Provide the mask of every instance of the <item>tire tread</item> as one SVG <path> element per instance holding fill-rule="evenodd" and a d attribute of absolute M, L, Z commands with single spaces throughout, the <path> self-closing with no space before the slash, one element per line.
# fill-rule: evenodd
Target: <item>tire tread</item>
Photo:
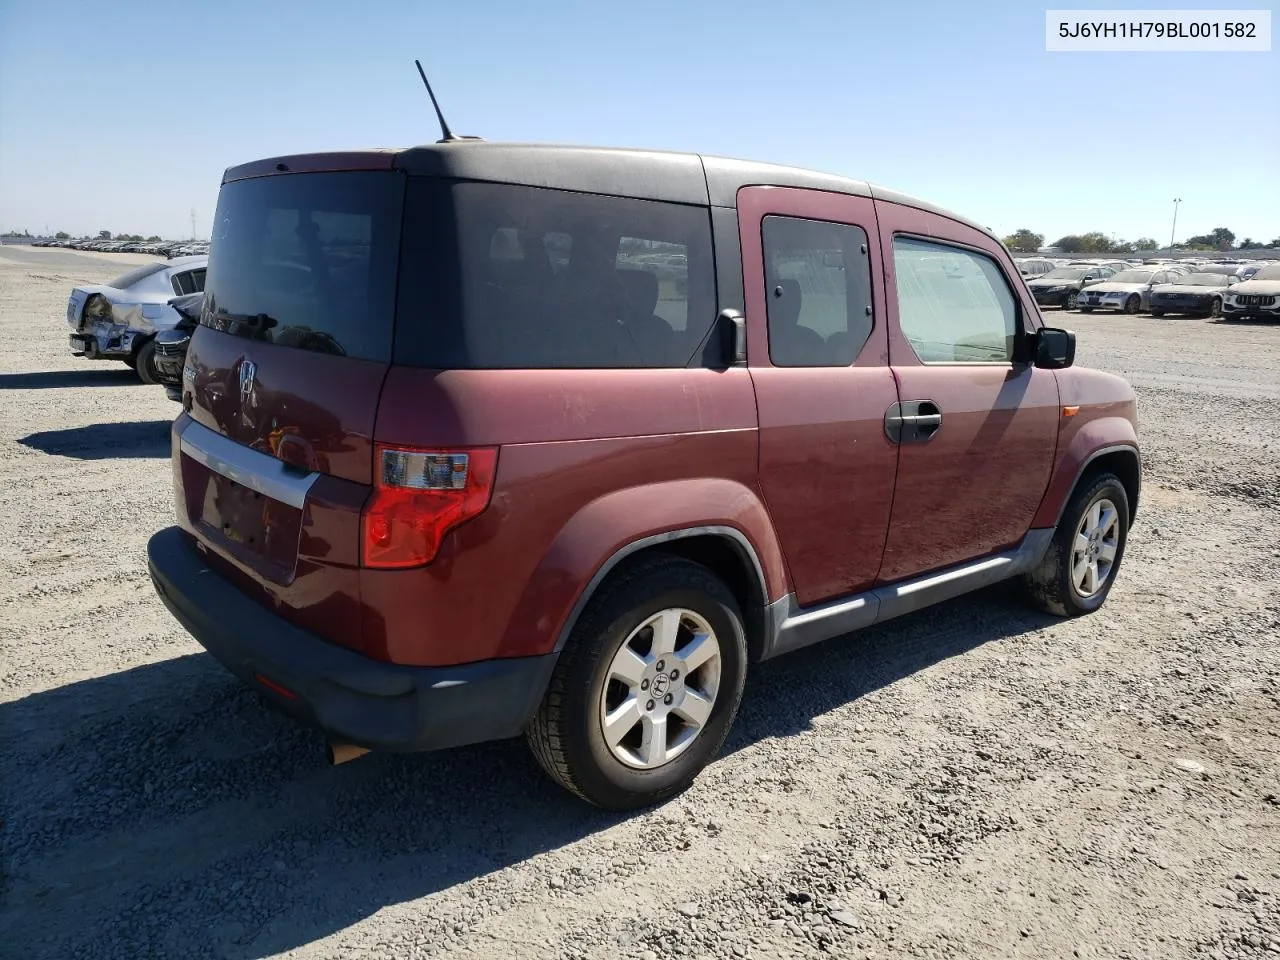
<path fill-rule="evenodd" d="M 737 611 L 732 595 L 715 574 L 706 567 L 672 554 L 654 553 L 629 563 L 608 577 L 586 605 L 560 655 L 541 704 L 526 729 L 526 739 L 537 762 L 558 785 L 591 804 L 596 802 L 574 772 L 566 746 L 569 703 L 575 695 L 585 695 L 589 692 L 572 689 L 571 677 L 591 677 L 591 669 L 578 672 L 583 661 L 598 660 L 605 653 L 595 639 L 604 633 L 612 622 L 636 601 L 627 595 L 639 591 L 644 582 L 660 577 L 672 579 L 674 585 L 701 589 Z M 650 802 L 658 802 L 680 791 L 684 786 L 677 784 L 652 797 Z M 711 755 L 717 753 L 722 746 L 729 729 L 727 725 Z"/>

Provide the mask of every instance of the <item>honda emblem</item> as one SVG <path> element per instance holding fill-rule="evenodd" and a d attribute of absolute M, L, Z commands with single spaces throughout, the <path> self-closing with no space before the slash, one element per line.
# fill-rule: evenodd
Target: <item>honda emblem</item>
<path fill-rule="evenodd" d="M 243 360 L 240 366 L 239 375 L 239 385 L 242 404 L 248 403 L 253 391 L 256 373 L 256 364 L 250 360 Z"/>

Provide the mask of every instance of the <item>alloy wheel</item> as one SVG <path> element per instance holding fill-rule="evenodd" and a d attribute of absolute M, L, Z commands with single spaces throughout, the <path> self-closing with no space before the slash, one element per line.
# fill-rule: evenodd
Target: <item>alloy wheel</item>
<path fill-rule="evenodd" d="M 690 609 L 670 607 L 652 615 L 631 632 L 612 658 L 601 696 L 599 718 L 604 741 L 613 756 L 628 767 L 647 770 L 663 766 L 682 754 L 705 729 L 719 693 L 722 660 L 719 642 L 707 620 Z"/>
<path fill-rule="evenodd" d="M 1111 575 L 1118 554 L 1120 533 L 1118 509 L 1110 499 L 1100 498 L 1090 505 L 1079 523 L 1073 543 L 1071 559 L 1071 576 L 1073 587 L 1080 596 L 1087 598 L 1095 595 L 1106 585 Z"/>

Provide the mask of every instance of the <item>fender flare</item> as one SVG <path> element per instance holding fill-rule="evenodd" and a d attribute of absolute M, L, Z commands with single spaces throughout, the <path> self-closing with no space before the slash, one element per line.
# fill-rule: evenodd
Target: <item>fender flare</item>
<path fill-rule="evenodd" d="M 745 483 L 721 477 L 695 477 L 640 485 L 610 491 L 581 507 L 563 523 L 529 576 L 513 612 L 502 647 L 514 651 L 561 651 L 589 601 L 606 577 L 637 552 L 694 537 L 717 537 L 735 550 L 761 609 L 790 590 L 779 541 L 760 496 Z"/>
<path fill-rule="evenodd" d="M 1057 527 L 1073 492 L 1092 464 L 1102 457 L 1120 452 L 1132 455 L 1141 486 L 1142 461 L 1135 437 L 1092 446 L 1086 430 L 1076 434 L 1067 450 L 1060 459 L 1032 527 Z M 1137 497 L 1130 505 L 1130 525 L 1137 511 Z M 1132 436 L 1132 427 L 1127 420 L 1123 422 Z M 1088 453 L 1081 453 L 1079 448 L 1088 448 Z M 1073 470 L 1067 465 L 1073 462 L 1077 464 Z M 1063 477 L 1069 477 L 1069 482 L 1063 483 Z"/>
<path fill-rule="evenodd" d="M 670 530 L 632 541 L 617 549 L 599 567 L 581 591 L 558 633 L 554 649 L 557 653 L 562 650 L 585 607 L 601 584 L 622 561 L 643 550 L 682 539 L 709 535 L 723 537 L 733 541 L 737 549 L 749 563 L 754 573 L 755 584 L 763 601 L 762 609 L 767 606 L 769 593 L 760 559 L 754 547 L 744 534 L 735 527 L 723 525 L 701 525 Z"/>

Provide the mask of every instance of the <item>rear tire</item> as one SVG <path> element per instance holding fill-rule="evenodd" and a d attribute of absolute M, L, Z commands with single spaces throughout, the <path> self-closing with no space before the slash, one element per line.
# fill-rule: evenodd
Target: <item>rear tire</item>
<path fill-rule="evenodd" d="M 155 366 L 155 344 L 153 339 L 148 339 L 143 345 L 136 350 L 132 358 L 131 363 L 140 380 L 146 384 L 155 384 L 159 382 L 159 376 Z"/>
<path fill-rule="evenodd" d="M 587 604 L 561 654 L 541 704 L 525 734 L 533 754 L 548 775 L 567 790 L 598 806 L 621 811 L 662 801 L 686 789 L 721 748 L 741 702 L 747 667 L 747 645 L 738 604 L 726 586 L 706 567 L 672 555 L 653 554 L 610 577 Z M 709 635 L 715 660 L 697 660 Z M 606 734 L 605 717 L 615 718 L 612 734 Z M 654 752 L 661 719 L 661 753 Z M 702 717 L 701 724 L 684 719 L 696 713 Z M 680 631 L 660 629 L 669 622 Z M 660 633 L 670 638 L 665 645 L 658 640 Z"/>
<path fill-rule="evenodd" d="M 1086 479 L 1073 495 L 1066 508 L 1040 565 L 1023 579 L 1032 602 L 1041 609 L 1059 616 L 1072 617 L 1096 611 L 1104 603 L 1116 578 L 1123 557 L 1129 526 L 1129 504 L 1124 486 L 1114 473 L 1098 473 Z"/>

